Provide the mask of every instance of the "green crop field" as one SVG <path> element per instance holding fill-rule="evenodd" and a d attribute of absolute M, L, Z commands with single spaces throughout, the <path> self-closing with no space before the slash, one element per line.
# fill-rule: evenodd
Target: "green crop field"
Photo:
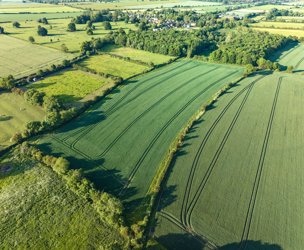
<path fill-rule="evenodd" d="M 5 147 L 11 144 L 10 139 L 16 132 L 20 132 L 24 130 L 27 122 L 32 121 L 42 120 L 44 117 L 44 111 L 37 107 L 31 105 L 26 102 L 21 96 L 11 93 L 6 93 L 0 92 L 0 132 L 1 130 L 0 137 L 0 150 Z"/>
<path fill-rule="evenodd" d="M 40 69 L 49 67 L 53 64 L 61 63 L 65 59 L 71 58 L 71 55 L 52 49 L 28 43 L 21 40 L 4 35 L 0 35 L 0 78 L 11 74 L 17 77 L 25 76 L 36 72 Z"/>
<path fill-rule="evenodd" d="M 302 72 L 304 69 L 304 45 L 302 44 L 291 44 L 291 45 L 285 48 L 274 53 L 272 57 L 270 58 L 272 61 L 276 61 L 280 64 L 286 67 L 289 66 L 293 66 L 295 72 Z"/>
<path fill-rule="evenodd" d="M 73 70 L 68 70 L 57 73 L 41 80 L 33 83 L 27 87 L 36 89 L 36 90 L 45 92 L 48 96 L 56 96 L 60 100 L 64 102 L 74 102 L 78 101 L 100 88 L 107 86 L 111 86 L 115 83 L 110 79 L 78 70 L 71 69 Z"/>
<path fill-rule="evenodd" d="M 299 38 L 304 37 L 304 30 L 294 29 L 288 29 L 270 28 L 262 28 L 254 27 L 253 29 L 257 31 L 268 32 L 272 34 L 277 34 L 285 36 L 295 36 Z"/>
<path fill-rule="evenodd" d="M 36 21 L 41 18 L 44 17 L 48 19 L 49 21 L 49 19 L 72 18 L 81 15 L 82 12 L 61 12 L 57 13 L 42 13 L 44 14 L 39 13 L 21 14 L 20 13 L 16 14 L 17 13 L 9 14 L 1 14 L 0 17 L 0 23 L 3 22 L 9 22 L 20 21 L 18 22 L 25 21 Z M 1 24 L 2 26 L 4 25 L 2 24 Z"/>
<path fill-rule="evenodd" d="M 73 32 L 68 32 L 67 27 L 71 20 L 69 19 L 53 19 L 49 21 L 49 25 L 42 25 L 37 22 L 37 20 L 20 22 L 22 28 L 14 28 L 11 23 L 0 24 L 10 36 L 22 39 L 28 41 L 29 36 L 33 36 L 35 40 L 35 43 L 57 49 L 61 50 L 62 44 L 65 44 L 69 51 L 70 52 L 79 52 L 81 44 L 85 41 L 88 41 L 94 38 L 102 37 L 110 32 L 109 30 L 105 30 L 102 23 L 94 23 L 95 29 L 93 35 L 87 35 L 86 30 L 86 24 L 76 24 L 77 31 Z M 124 22 L 113 22 L 112 25 L 112 30 L 116 30 L 122 28 L 127 32 L 131 29 L 136 29 L 135 24 L 127 24 Z M 38 25 L 45 27 L 48 31 L 48 36 L 37 36 L 37 29 Z"/>
<path fill-rule="evenodd" d="M 106 54 L 102 54 L 102 55 L 93 56 L 86 60 L 80 63 L 80 65 L 97 71 L 98 72 L 107 73 L 112 75 L 121 77 L 124 79 L 138 74 L 143 72 L 150 69 L 148 68 L 150 67 L 132 62 L 125 61 L 121 59 L 117 58 L 111 56 Z"/>
<path fill-rule="evenodd" d="M 147 51 L 139 50 L 127 47 L 108 46 L 105 50 L 106 52 L 110 52 L 111 54 L 120 55 L 118 56 L 128 57 L 134 60 L 137 60 L 148 63 L 152 63 L 155 65 L 166 63 L 171 59 L 174 59 L 174 57 L 160 54 L 152 53 Z"/>
<path fill-rule="evenodd" d="M 114 249 L 109 246 L 115 243 L 121 250 L 124 243 L 124 241 L 117 230 L 111 227 L 99 219 L 99 215 L 91 205 L 86 200 L 69 190 L 65 182 L 55 173 L 49 168 L 39 163 L 24 159 L 16 159 L 16 154 L 6 156 L 5 160 L 0 160 L 0 215 L 1 221 L 0 225 L 1 239 L 0 245 L 2 249 L 74 249 L 76 244 L 81 249 Z"/>
<path fill-rule="evenodd" d="M 296 23 L 282 22 L 278 22 L 264 21 L 262 22 L 254 23 L 251 25 L 252 27 L 261 28 L 270 28 L 287 29 L 300 29 L 304 30 L 304 23 Z"/>
<path fill-rule="evenodd" d="M 42 4 L 38 4 L 30 3 L 28 4 L 11 4 L 1 5 L 0 10 L 0 14 L 13 13 L 50 13 L 69 12 L 78 12 L 81 10 L 67 6 L 60 5 Z"/>
<path fill-rule="evenodd" d="M 77 119 L 51 134 L 40 138 L 37 143 L 42 150 L 65 156 L 72 162 L 73 166 L 82 168 L 86 176 L 99 188 L 120 196 L 126 201 L 140 201 L 144 197 L 159 166 L 176 134 L 184 127 L 188 120 L 219 88 L 240 77 L 243 73 L 243 68 L 235 66 L 228 66 L 204 63 L 188 60 L 182 60 L 151 72 L 135 79 L 131 79 L 125 86 L 115 90 L 103 100 L 95 105 Z"/>
<path fill-rule="evenodd" d="M 77 2 L 69 3 L 66 5 L 73 7 L 88 10 L 93 9 L 91 10 L 112 9 L 136 9 L 159 8 L 172 8 L 176 6 L 184 7 L 195 7 L 199 6 L 201 7 L 218 6 L 222 4 L 220 3 L 211 2 L 205 1 L 193 1 L 189 0 L 185 1 L 177 0 L 171 0 L 151 1 L 147 0 L 143 1 L 127 0 L 123 0 L 125 1 L 115 2 Z"/>
<path fill-rule="evenodd" d="M 172 163 L 171 171 L 161 198 L 158 215 L 158 221 L 155 234 L 159 242 L 170 249 L 185 249 L 185 245 L 194 249 L 210 248 L 218 246 L 222 249 L 301 249 L 304 244 L 303 236 L 304 232 L 303 224 L 304 200 L 298 198 L 302 195 L 303 185 L 303 171 L 304 158 L 301 150 L 304 146 L 302 138 L 304 121 L 304 116 L 302 111 L 304 76 L 278 73 L 269 74 L 265 72 L 245 79 L 223 96 L 219 100 L 197 123 L 187 135 L 185 140 Z"/>

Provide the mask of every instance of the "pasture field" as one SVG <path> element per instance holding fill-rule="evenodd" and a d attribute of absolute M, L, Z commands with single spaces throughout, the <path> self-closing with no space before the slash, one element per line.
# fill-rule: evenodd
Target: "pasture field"
<path fill-rule="evenodd" d="M 283 20 L 281 21 L 292 22 L 304 22 L 304 17 L 302 16 L 278 16 L 277 15 L 276 20 L 280 21 Z"/>
<path fill-rule="evenodd" d="M 65 182 L 55 173 L 49 168 L 37 162 L 25 159 L 16 159 L 15 155 L 11 154 L 6 156 L 5 160 L 0 160 L 0 224 L 1 240 L 0 245 L 1 249 L 73 249 L 77 241 L 77 247 L 84 249 L 111 249 L 110 245 L 116 242 L 117 247 L 121 247 L 125 244 L 123 239 L 117 231 L 99 219 L 99 215 L 91 205 L 86 200 L 69 190 Z"/>
<path fill-rule="evenodd" d="M 165 156 L 169 146 L 179 131 L 184 127 L 188 120 L 218 89 L 241 76 L 244 71 L 242 67 L 211 64 L 188 60 L 182 60 L 158 69 L 135 79 L 131 79 L 126 85 L 115 90 L 103 100 L 92 107 L 77 119 L 51 134 L 43 136 L 36 142 L 43 151 L 63 155 L 69 159 L 75 167 L 80 167 L 84 170 L 84 174 L 99 188 L 119 196 L 126 202 L 139 202 L 143 199 L 162 160 Z"/>
<path fill-rule="evenodd" d="M 109 30 L 105 30 L 102 23 L 93 23 L 96 28 L 94 31 L 94 35 L 87 35 L 85 28 L 86 28 L 86 24 L 76 24 L 77 31 L 73 32 L 68 32 L 67 27 L 71 20 L 69 19 L 54 19 L 49 21 L 49 25 L 40 25 L 48 29 L 48 36 L 41 37 L 37 35 L 37 28 L 40 24 L 36 21 L 28 21 L 20 22 L 22 28 L 14 28 L 11 23 L 2 24 L 1 26 L 5 28 L 5 31 L 9 33 L 10 36 L 22 39 L 28 41 L 29 36 L 33 36 L 35 40 L 35 43 L 60 50 L 62 45 L 64 43 L 70 52 L 79 52 L 81 44 L 85 41 L 88 41 L 94 38 L 102 37 L 110 32 Z M 116 22 L 111 24 L 114 31 L 122 27 L 127 33 L 131 29 L 137 29 L 134 24 L 127 24 L 124 22 Z"/>
<path fill-rule="evenodd" d="M 17 132 L 22 132 L 25 128 L 26 123 L 30 121 L 35 121 L 43 119 L 45 114 L 43 110 L 39 107 L 33 106 L 25 101 L 23 97 L 13 93 L 6 93 L 2 92 L 0 95 L 0 150 L 5 147 L 10 145 L 10 138 Z"/>
<path fill-rule="evenodd" d="M 0 14 L 5 14 L 9 13 L 11 14 L 16 13 L 14 14 L 23 13 L 28 13 L 26 14 L 35 13 L 50 13 L 71 12 L 80 12 L 80 10 L 78 9 L 67 6 L 60 5 L 42 4 L 28 3 L 30 4 L 11 4 L 1 5 L 0 8 Z"/>
<path fill-rule="evenodd" d="M 294 72 L 302 72 L 304 69 L 304 45 L 300 43 L 301 44 L 293 44 L 290 46 L 284 49 L 280 50 L 273 54 L 273 56 L 269 59 L 273 61 L 277 61 L 280 64 L 286 67 L 289 66 L 293 66 L 294 68 Z"/>
<path fill-rule="evenodd" d="M 44 14 L 39 13 L 21 14 L 20 13 L 16 14 L 17 13 L 11 14 L 1 14 L 0 17 L 0 23 L 10 22 L 19 21 L 19 22 L 24 21 L 36 21 L 41 18 L 44 17 L 48 19 L 53 19 L 72 18 L 81 15 L 82 12 L 61 12 L 57 13 L 42 13 Z"/>
<path fill-rule="evenodd" d="M 141 73 L 145 71 L 151 69 L 147 66 L 143 65 L 132 62 L 125 61 L 121 59 L 113 57 L 113 56 L 105 54 L 101 54 L 101 55 L 92 56 L 85 60 L 80 63 L 80 65 L 97 71 L 98 72 L 107 73 L 116 76 L 121 77 L 124 79 L 128 78 Z"/>
<path fill-rule="evenodd" d="M 33 88 L 39 91 L 45 92 L 49 96 L 55 96 L 63 102 L 73 103 L 79 101 L 86 96 L 93 92 L 102 87 L 114 85 L 113 80 L 93 74 L 78 70 L 71 69 L 71 70 L 62 71 L 60 72 L 33 83 L 27 86 L 29 88 Z"/>
<path fill-rule="evenodd" d="M 139 50 L 127 47 L 109 46 L 104 50 L 109 53 L 125 57 L 128 57 L 134 60 L 138 60 L 147 63 L 152 63 L 155 65 L 166 63 L 171 59 L 173 59 L 176 57 L 159 54 L 153 53 L 147 51 Z"/>
<path fill-rule="evenodd" d="M 54 64 L 62 63 L 63 60 L 72 58 L 72 56 L 63 52 L 49 48 L 41 47 L 43 46 L 34 45 L 24 41 L 11 37 L 5 35 L 1 35 L 0 38 L 0 77 L 4 77 L 11 74 L 15 77 L 20 77 L 28 75 L 36 72 L 40 69 L 47 68 Z"/>
<path fill-rule="evenodd" d="M 304 159 L 302 150 L 304 146 L 302 138 L 304 121 L 302 106 L 304 105 L 303 76 L 278 73 L 269 74 L 265 72 L 245 79 L 220 98 L 216 104 L 200 119 L 189 133 L 172 163 L 170 174 L 160 200 L 157 225 L 155 235 L 161 244 L 171 249 L 175 242 L 179 242 L 177 249 L 192 245 L 192 249 L 213 248 L 217 246 L 221 249 L 229 250 L 236 249 L 300 249 L 304 243 L 303 213 L 304 201 L 300 198 L 303 189 Z"/>
<path fill-rule="evenodd" d="M 299 38 L 304 37 L 304 30 L 296 29 L 288 29 L 270 28 L 262 28 L 254 27 L 253 29 L 257 31 L 268 32 L 272 34 L 277 34 L 285 36 L 295 36 Z"/>
<path fill-rule="evenodd" d="M 211 6 L 218 6 L 222 4 L 220 3 L 211 2 L 205 1 L 184 1 L 178 0 L 152 1 L 140 1 L 129 0 L 131 1 L 126 0 L 128 1 L 112 2 L 104 2 L 100 3 L 92 2 L 80 2 L 68 3 L 67 5 L 72 7 L 79 8 L 86 10 L 90 10 L 90 9 L 94 10 L 111 9 L 136 9 L 159 8 L 172 8 L 176 6 L 185 7 L 195 7 L 200 6 L 198 7 Z"/>
<path fill-rule="evenodd" d="M 251 24 L 252 27 L 261 28 L 269 28 L 286 29 L 300 29 L 304 30 L 304 23 L 298 23 L 280 22 L 263 21 L 261 22 Z"/>

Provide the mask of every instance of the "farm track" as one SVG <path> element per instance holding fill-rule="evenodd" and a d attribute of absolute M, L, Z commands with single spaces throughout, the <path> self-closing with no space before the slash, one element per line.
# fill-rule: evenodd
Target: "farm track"
<path fill-rule="evenodd" d="M 185 222 L 186 226 L 190 228 L 195 232 L 191 222 L 191 217 L 195 207 L 210 177 L 218 159 L 231 133 L 244 107 L 253 88 L 256 82 L 257 82 L 266 76 L 263 76 L 253 82 L 249 87 L 244 98 L 237 111 L 234 117 L 219 146 L 207 170 L 207 171 L 194 195 L 194 196 L 189 205 L 186 212 L 186 220 Z M 201 157 L 200 156 L 202 152 L 200 152 L 198 157 Z"/>
<path fill-rule="evenodd" d="M 167 74 L 189 64 L 191 62 L 189 61 L 186 62 L 178 66 L 172 70 L 169 69 L 153 78 L 151 78 L 144 80 L 141 84 L 137 84 L 132 88 L 118 100 L 110 107 L 105 111 L 105 115 L 109 115 L 112 114 L 120 108 L 116 108 L 117 106 L 118 105 L 123 101 L 138 88 L 144 83 L 148 82 L 155 79 Z M 173 73 L 160 80 L 154 85 L 151 86 L 133 98 L 131 101 L 135 100 L 138 97 L 149 90 L 155 87 L 174 76 L 181 74 L 188 70 L 192 69 L 194 68 L 190 68 L 180 73 Z M 66 141 L 70 138 L 78 134 L 84 132 L 84 134 L 88 128 L 89 130 L 92 126 L 96 125 L 97 126 L 99 124 L 94 124 L 85 127 L 76 131 L 75 132 L 70 134 L 61 140 Z M 116 109 L 115 110 L 114 112 L 113 110 L 115 107 Z M 120 105 L 121 108 L 124 105 Z"/>
<path fill-rule="evenodd" d="M 297 69 L 301 64 L 304 60 L 304 56 L 295 66 L 294 69 Z"/>
<path fill-rule="evenodd" d="M 229 77 L 239 71 L 233 71 L 233 72 L 210 84 L 191 99 L 180 109 L 173 115 L 170 119 L 158 132 L 154 137 L 145 150 L 140 158 L 137 162 L 130 174 L 129 176 L 127 185 L 124 188 L 121 193 L 127 188 L 132 181 L 135 175 L 145 158 L 152 148 L 153 146 L 161 135 L 167 128 L 183 111 L 194 101 L 201 95 L 209 89 L 216 83 L 221 81 L 228 77 Z"/>
<path fill-rule="evenodd" d="M 160 99 L 155 102 L 154 104 L 144 111 L 123 130 L 110 144 L 105 150 L 105 151 L 97 156 L 99 158 L 105 155 L 116 143 L 132 126 L 146 114 L 148 113 L 155 107 L 170 96 L 175 92 L 187 86 L 187 85 L 184 83 L 179 86 L 173 90 L 171 91 Z M 219 68 L 215 66 L 215 68 L 196 76 L 190 80 L 185 83 L 189 83 L 190 83 L 198 78 L 203 76 Z M 77 137 L 71 145 L 72 148 L 76 148 L 76 145 L 81 139 L 85 134 L 82 134 L 78 137 Z M 101 120 L 100 122 L 96 124 L 95 123 L 93 128 L 88 130 L 86 133 L 87 133 L 93 130 L 96 126 L 102 122 Z"/>
<path fill-rule="evenodd" d="M 188 86 L 187 84 L 189 84 L 193 82 L 195 80 L 218 69 L 218 67 L 216 67 L 202 74 L 196 76 L 174 89 L 158 100 L 152 105 L 138 116 L 115 138 L 107 147 L 102 153 L 98 155 L 99 158 L 105 155 L 116 143 L 135 123 L 148 113 L 154 108 L 158 106 L 160 104 L 166 99 L 174 93 Z"/>
<path fill-rule="evenodd" d="M 252 220 L 255 206 L 258 193 L 259 185 L 260 187 L 260 182 L 264 165 L 265 158 L 267 151 L 268 144 L 272 126 L 276 108 L 277 103 L 280 89 L 283 77 L 280 77 L 277 86 L 275 94 L 271 111 L 265 135 L 261 153 L 257 170 L 255 178 L 252 192 L 246 216 L 246 218 L 244 226 L 240 244 L 238 249 L 245 249 L 247 245 L 247 242 L 250 230 Z"/>
<path fill-rule="evenodd" d="M 181 213 L 180 217 L 182 222 L 182 223 L 186 225 L 186 212 L 189 200 L 191 189 L 191 188 L 193 181 L 194 175 L 196 171 L 201 154 L 209 138 L 220 121 L 225 114 L 233 103 L 252 85 L 253 85 L 260 80 L 266 76 L 262 76 L 241 90 L 240 91 L 237 95 L 233 97 L 225 107 L 223 110 L 209 129 L 206 134 L 206 135 L 201 143 L 199 148 L 193 161 L 192 164 L 186 186 L 185 192 L 183 197 Z"/>

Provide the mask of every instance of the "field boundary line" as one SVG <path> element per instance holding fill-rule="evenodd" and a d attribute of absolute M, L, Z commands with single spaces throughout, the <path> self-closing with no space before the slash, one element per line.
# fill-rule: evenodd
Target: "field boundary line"
<path fill-rule="evenodd" d="M 192 184 L 194 176 L 198 163 L 198 161 L 203 150 L 213 131 L 222 118 L 233 103 L 243 94 L 245 90 L 249 88 L 251 84 L 255 84 L 255 83 L 260 80 L 265 76 L 263 76 L 254 81 L 239 91 L 229 102 L 225 107 L 223 110 L 209 129 L 206 134 L 202 142 L 201 143 L 199 148 L 192 163 L 189 176 L 187 182 L 186 189 L 183 198 L 181 213 L 180 218 L 181 216 L 181 220 L 184 224 L 186 221 L 186 211 L 190 195 L 191 189 Z"/>
<path fill-rule="evenodd" d="M 261 179 L 263 168 L 268 146 L 269 139 L 275 114 L 276 107 L 283 77 L 281 76 L 279 79 L 276 90 L 271 110 L 264 139 L 262 148 L 259 161 L 257 170 L 251 195 L 249 203 L 242 235 L 239 247 L 239 249 L 245 249 L 246 247 L 249 234 L 252 220 L 255 206 Z"/>
<path fill-rule="evenodd" d="M 136 164 L 131 172 L 128 180 L 128 184 L 126 186 L 122 191 L 127 188 L 132 181 L 137 171 L 141 165 L 147 155 L 160 136 L 166 129 L 182 112 L 193 102 L 201 95 L 217 83 L 220 82 L 226 78 L 231 76 L 238 72 L 237 70 L 211 83 L 191 99 L 180 109 L 172 116 L 169 120 L 159 131 L 154 137 Z"/>

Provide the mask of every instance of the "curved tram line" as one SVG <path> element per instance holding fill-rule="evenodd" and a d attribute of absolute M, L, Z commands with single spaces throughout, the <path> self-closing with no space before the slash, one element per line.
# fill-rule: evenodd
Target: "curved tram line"
<path fill-rule="evenodd" d="M 259 81 L 265 77 L 266 76 L 262 76 L 257 79 L 241 90 L 240 91 L 237 95 L 233 97 L 220 114 L 210 128 L 207 133 L 207 134 L 201 144 L 193 162 L 192 165 L 188 179 L 186 189 L 184 194 L 180 218 L 179 225 L 182 225 L 182 228 L 193 235 L 196 236 L 203 238 L 207 242 L 211 244 L 211 246 L 216 246 L 216 244 L 212 243 L 212 242 L 202 235 L 201 235 L 194 231 L 189 222 L 186 222 L 190 219 L 191 215 L 187 218 L 187 213 L 188 209 L 187 208 L 192 184 L 195 172 L 198 164 L 198 160 L 211 134 L 224 115 L 231 106 L 246 90 L 250 92 L 254 85 Z M 163 211 L 161 211 L 161 215 L 162 214 L 166 213 Z M 174 217 L 175 218 L 174 222 L 176 225 L 176 218 Z M 173 222 L 171 217 L 171 221 Z"/>
<path fill-rule="evenodd" d="M 157 133 L 149 144 L 140 158 L 137 162 L 130 174 L 128 180 L 127 184 L 123 189 L 121 193 L 127 188 L 128 188 L 134 177 L 147 155 L 150 151 L 155 143 L 156 143 L 158 139 L 171 123 L 192 103 L 200 96 L 208 90 L 215 84 L 238 72 L 239 71 L 235 71 L 210 84 L 205 88 L 188 101 L 182 108 L 178 110 L 162 128 Z"/>
<path fill-rule="evenodd" d="M 188 61 L 174 68 L 173 70 L 169 69 L 164 72 L 159 74 L 155 77 L 149 78 L 143 81 L 139 84 L 134 84 L 130 90 L 120 98 L 110 107 L 105 111 L 105 115 L 109 115 L 114 113 L 113 110 L 117 111 L 120 108 L 115 108 L 122 102 L 138 88 L 143 84 L 150 81 L 165 75 L 165 77 L 162 78 L 153 85 L 141 92 L 137 95 L 130 100 L 132 100 L 136 99 L 139 96 L 151 89 L 155 87 L 174 76 L 178 75 L 192 69 L 197 66 L 187 69 L 182 72 L 178 73 L 173 73 L 171 72 L 175 72 L 178 69 L 187 65 L 191 62 Z M 62 139 L 60 140 L 65 141 L 66 141 L 70 138 L 80 133 L 85 132 L 90 127 L 95 125 L 90 125 L 75 131 Z M 167 77 L 166 75 L 170 72 L 171 74 L 170 73 Z M 124 106 L 125 105 L 120 105 L 120 107 Z"/>
<path fill-rule="evenodd" d="M 201 143 L 199 148 L 192 163 L 185 190 L 182 203 L 182 206 L 180 218 L 183 224 L 187 226 L 187 214 L 188 206 L 193 180 L 198 164 L 200 158 L 204 148 L 211 135 L 218 124 L 227 111 L 236 100 L 247 90 L 250 92 L 253 86 L 265 76 L 262 76 L 257 79 L 241 90 L 233 97 L 225 107 L 223 110 L 216 119 L 206 134 L 206 135 Z"/>
<path fill-rule="evenodd" d="M 245 249 L 246 247 L 249 234 L 255 206 L 258 193 L 259 185 L 260 187 L 260 182 L 264 165 L 265 158 L 267 151 L 268 144 L 272 126 L 276 108 L 280 89 L 283 77 L 280 77 L 277 86 L 275 94 L 271 111 L 267 127 L 261 152 L 258 166 L 251 195 L 248 208 L 244 226 L 240 244 L 238 249 Z"/>

